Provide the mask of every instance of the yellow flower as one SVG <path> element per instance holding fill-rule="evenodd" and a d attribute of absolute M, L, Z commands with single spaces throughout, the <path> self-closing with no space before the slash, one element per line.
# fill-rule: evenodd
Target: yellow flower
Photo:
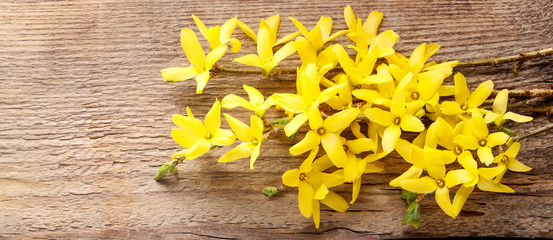
<path fill-rule="evenodd" d="M 236 138 L 230 130 L 220 128 L 221 123 L 220 119 L 221 109 L 220 102 L 216 100 L 209 112 L 206 115 L 203 123 L 198 119 L 195 118 L 187 107 L 188 116 L 185 116 L 178 114 L 173 115 L 173 122 L 180 127 L 172 130 L 171 135 L 175 142 L 187 149 L 176 153 L 172 156 L 172 159 L 178 156 L 184 156 L 188 160 L 194 159 L 206 153 L 213 146 L 226 146 L 231 145 Z"/>
<path fill-rule="evenodd" d="M 250 169 L 253 169 L 253 165 L 260 153 L 260 149 L 263 138 L 263 123 L 261 119 L 253 114 L 250 118 L 251 128 L 237 119 L 229 115 L 224 113 L 225 118 L 236 135 L 238 139 L 245 141 L 219 158 L 218 162 L 227 162 L 232 161 L 243 158 L 250 157 Z"/>
<path fill-rule="evenodd" d="M 319 85 L 321 76 L 317 71 L 315 63 L 309 63 L 305 69 L 305 70 L 298 72 L 298 79 L 297 83 L 298 87 L 298 94 L 284 93 L 275 93 L 271 97 L 275 105 L 276 105 L 291 113 L 297 114 L 284 128 L 286 136 L 290 136 L 296 132 L 307 120 L 307 109 L 315 103 L 321 103 L 325 102 L 337 93 L 346 84 L 341 84 L 333 86 L 321 91 Z"/>
<path fill-rule="evenodd" d="M 223 107 L 228 109 L 232 109 L 236 107 L 242 107 L 252 111 L 260 118 L 264 119 L 263 118 L 267 109 L 273 105 L 271 97 L 265 100 L 263 95 L 256 89 L 250 86 L 244 84 L 243 87 L 247 93 L 249 97 L 249 101 L 245 100 L 245 99 L 234 94 L 230 94 L 224 97 L 221 103 Z"/>
<path fill-rule="evenodd" d="M 348 32 L 348 30 L 343 30 L 330 35 L 332 27 L 332 20 L 330 17 L 326 17 L 322 16 L 319 20 L 315 27 L 310 31 L 307 30 L 301 22 L 292 17 L 289 17 L 293 22 L 301 33 L 305 36 L 317 51 L 321 50 L 324 44 Z"/>
<path fill-rule="evenodd" d="M 511 112 L 507 112 L 508 98 L 508 90 L 503 88 L 497 95 L 494 100 L 493 105 L 492 112 L 487 112 L 485 119 L 486 123 L 493 121 L 497 127 L 503 126 L 504 122 L 509 119 L 517 122 L 527 122 L 532 120 L 534 118 L 527 116 L 525 116 Z"/>
<path fill-rule="evenodd" d="M 422 105 L 418 104 L 420 107 L 411 109 L 406 108 L 404 94 L 396 94 L 393 99 L 390 107 L 390 111 L 385 111 L 379 108 L 371 108 L 364 111 L 368 119 L 386 128 L 382 137 L 382 143 L 384 152 L 390 152 L 394 150 L 395 145 L 401 134 L 401 130 L 415 132 L 420 132 L 425 129 L 424 124 L 416 117 L 412 115 L 418 111 Z"/>
<path fill-rule="evenodd" d="M 359 110 L 355 108 L 347 109 L 339 112 L 323 120 L 318 109 L 318 103 L 314 103 L 307 111 L 307 115 L 311 129 L 301 141 L 292 146 L 289 150 L 292 155 L 298 155 L 318 147 L 320 143 L 335 166 L 339 167 L 343 167 L 347 157 L 341 140 L 340 133 L 356 118 L 359 113 Z"/>
<path fill-rule="evenodd" d="M 505 143 L 509 139 L 509 135 L 503 132 L 497 132 L 489 134 L 488 128 L 483 118 L 478 112 L 474 112 L 471 119 L 467 121 L 464 127 L 464 133 L 459 135 L 454 138 L 454 142 L 458 144 L 465 149 L 477 150 L 478 157 L 482 163 L 489 165 L 493 162 L 494 158 L 491 148 Z"/>
<path fill-rule="evenodd" d="M 168 82 L 176 82 L 193 78 L 195 78 L 197 85 L 196 93 L 201 94 L 207 83 L 210 77 L 210 73 L 209 71 L 213 66 L 225 53 L 228 47 L 225 45 L 220 45 L 210 52 L 206 56 L 201 46 L 195 33 L 187 28 L 181 31 L 181 44 L 186 56 L 192 65 L 189 67 L 172 67 L 161 70 L 162 77 Z"/>
<path fill-rule="evenodd" d="M 280 21 L 280 15 L 273 15 L 264 20 L 261 22 L 265 22 L 270 28 L 271 33 L 276 37 L 278 32 Z M 238 21 L 238 25 L 241 30 L 248 36 L 252 39 L 257 42 L 258 41 L 258 37 L 251 28 L 244 23 L 240 21 Z M 298 31 L 296 32 L 290 33 L 274 43 L 271 47 L 274 47 L 278 45 L 286 43 L 290 41 L 299 35 L 301 33 Z M 261 29 L 261 25 L 260 23 L 260 27 Z"/>
<path fill-rule="evenodd" d="M 291 187 L 298 187 L 298 204 L 301 214 L 307 218 L 313 216 L 313 220 L 317 228 L 319 227 L 320 219 L 319 201 L 324 204 L 339 212 L 345 212 L 349 206 L 346 200 L 337 194 L 327 188 L 329 188 L 340 185 L 344 182 L 342 175 L 331 173 L 325 173 L 321 172 L 332 166 L 332 164 L 326 155 L 314 161 L 313 161 L 319 149 L 317 148 L 311 151 L 307 159 L 300 165 L 299 169 L 289 170 L 282 175 L 282 183 Z"/>
<path fill-rule="evenodd" d="M 354 88 L 361 84 L 376 84 L 394 81 L 392 77 L 387 75 L 372 74 L 376 61 L 379 56 L 379 47 L 376 45 L 372 45 L 367 54 L 362 60 L 358 62 L 354 62 L 349 56 L 345 50 L 341 45 L 337 44 L 332 46 L 335 53 L 338 61 L 349 78 L 353 82 Z"/>
<path fill-rule="evenodd" d="M 279 62 L 295 52 L 294 43 L 289 41 L 298 34 L 296 34 L 291 38 L 288 36 L 282 39 L 278 43 L 276 40 L 279 22 L 280 22 L 280 17 L 277 15 L 269 17 L 266 21 L 262 19 L 260 25 L 257 36 L 255 35 L 251 29 L 241 22 L 238 23 L 239 27 L 249 36 L 257 42 L 257 54 L 251 54 L 232 60 L 250 66 L 260 67 L 264 76 L 270 76 L 273 72 L 273 68 L 277 66 Z M 288 42 L 281 48 L 274 53 L 272 48 L 277 44 Z"/>
<path fill-rule="evenodd" d="M 440 171 L 429 171 L 429 176 L 425 176 L 418 179 L 407 179 L 403 180 L 398 184 L 404 189 L 418 193 L 430 193 L 435 192 L 435 197 L 436 201 L 442 210 L 449 216 L 455 218 L 456 216 L 453 206 L 450 200 L 449 192 L 449 188 L 461 184 L 470 180 L 467 170 L 463 169 L 456 170 L 452 170 L 446 173 L 445 165 L 441 165 Z"/>
<path fill-rule="evenodd" d="M 238 22 L 237 17 L 232 18 L 228 20 L 221 26 L 216 26 L 208 29 L 205 25 L 199 18 L 194 15 L 192 15 L 197 27 L 201 33 L 210 43 L 210 50 L 213 50 L 219 46 L 225 45 L 229 42 L 231 43 L 231 47 L 232 51 L 236 53 L 240 50 L 241 46 L 240 41 L 234 38 L 230 38 Z"/>
<path fill-rule="evenodd" d="M 499 163 L 497 167 L 500 171 L 496 175 L 494 181 L 499 182 L 502 178 L 505 173 L 506 173 L 507 169 L 516 172 L 525 172 L 533 169 L 527 166 L 515 159 L 520 149 L 520 142 L 513 142 L 505 152 L 501 153 L 494 158 L 494 163 Z"/>
<path fill-rule="evenodd" d="M 466 82 L 465 77 L 461 73 L 457 73 L 454 77 L 455 85 L 455 101 L 446 101 L 442 102 L 441 107 L 441 113 L 447 115 L 453 115 L 463 117 L 462 114 L 467 112 L 480 111 L 478 108 L 491 94 L 494 86 L 493 82 L 490 80 L 484 82 L 479 85 L 472 94 L 471 94 Z"/>
<path fill-rule="evenodd" d="M 300 36 L 296 38 L 294 42 L 294 46 L 299 55 L 302 62 L 302 67 L 306 66 L 311 63 L 315 63 L 318 69 L 320 76 L 323 76 L 324 81 L 328 81 L 324 76 L 327 72 L 334 68 L 337 64 L 337 60 L 331 46 L 319 52 L 315 48 L 306 38 Z M 322 84 L 328 87 L 335 84 L 328 84 L 328 82 L 322 82 Z"/>

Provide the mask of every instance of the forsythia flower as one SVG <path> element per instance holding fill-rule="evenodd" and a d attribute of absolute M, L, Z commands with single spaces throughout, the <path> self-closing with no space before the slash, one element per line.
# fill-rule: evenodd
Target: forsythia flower
<path fill-rule="evenodd" d="M 212 146 L 226 146 L 230 145 L 234 142 L 235 138 L 231 130 L 223 129 L 220 128 L 221 123 L 220 119 L 221 109 L 220 101 L 216 100 L 209 112 L 206 115 L 203 123 L 198 119 L 195 118 L 187 107 L 188 116 L 183 116 L 179 114 L 173 115 L 173 122 L 180 127 L 172 130 L 171 135 L 175 142 L 187 149 L 176 153 L 171 157 L 173 158 L 184 155 L 186 159 L 191 160 L 196 158 L 208 152 Z"/>
<path fill-rule="evenodd" d="M 347 157 L 339 134 L 356 118 L 359 113 L 359 109 L 355 108 L 347 109 L 339 112 L 323 120 L 318 109 L 318 103 L 314 103 L 307 111 L 307 116 L 309 121 L 309 125 L 311 129 L 301 141 L 292 146 L 289 150 L 292 155 L 298 155 L 318 147 L 321 142 L 324 149 L 335 166 L 339 167 L 343 167 Z"/>
<path fill-rule="evenodd" d="M 525 116 L 511 112 L 507 112 L 508 96 L 508 90 L 503 88 L 496 96 L 493 103 L 492 113 L 488 112 L 485 118 L 486 123 L 493 121 L 497 127 L 501 127 L 507 119 L 512 120 L 516 122 L 527 122 L 532 120 L 534 118 L 527 116 Z"/>
<path fill-rule="evenodd" d="M 298 29 L 309 41 L 317 51 L 321 50 L 324 44 L 348 32 L 348 30 L 343 30 L 330 35 L 332 27 L 332 20 L 330 17 L 326 17 L 322 16 L 316 25 L 313 30 L 309 31 L 305 28 L 303 24 L 291 16 L 290 18 L 294 23 Z"/>
<path fill-rule="evenodd" d="M 189 67 L 172 67 L 161 70 L 162 77 L 166 79 L 169 82 L 176 82 L 193 78 L 195 78 L 197 85 L 196 93 L 201 94 L 207 83 L 210 77 L 210 73 L 209 71 L 213 66 L 225 53 L 228 47 L 225 45 L 220 45 L 210 52 L 206 56 L 201 46 L 195 33 L 187 28 L 181 31 L 181 44 L 186 56 L 192 65 Z"/>
<path fill-rule="evenodd" d="M 321 172 L 332 166 L 332 164 L 326 155 L 314 161 L 313 161 L 319 149 L 315 147 L 310 153 L 307 159 L 301 165 L 298 169 L 289 170 L 282 175 L 282 183 L 291 187 L 298 187 L 298 205 L 301 213 L 304 217 L 308 218 L 312 216 L 316 227 L 319 227 L 320 218 L 319 201 L 337 211 L 341 212 L 345 212 L 349 206 L 347 202 L 339 195 L 328 189 L 329 188 L 340 185 L 344 182 L 342 176 L 338 174 Z"/>
<path fill-rule="evenodd" d="M 293 42 L 289 42 L 286 44 L 276 52 L 274 54 L 272 49 L 276 42 L 276 31 L 273 31 L 271 27 L 263 20 L 262 20 L 259 28 L 256 41 L 257 41 L 257 50 L 258 54 L 250 54 L 233 60 L 233 62 L 238 62 L 246 65 L 258 67 L 262 68 L 263 75 L 269 76 L 273 73 L 273 69 L 282 60 L 295 52 L 295 50 Z"/>
<path fill-rule="evenodd" d="M 484 82 L 479 85 L 471 95 L 469 88 L 466 83 L 466 79 L 461 73 L 457 73 L 454 77 L 455 85 L 455 101 L 444 101 L 441 105 L 441 110 L 442 114 L 447 115 L 451 115 L 462 116 L 463 113 L 470 112 L 474 110 L 478 110 L 478 107 L 489 97 L 492 92 L 494 86 L 492 81 L 490 80 Z"/>
<path fill-rule="evenodd" d="M 253 111 L 259 118 L 263 118 L 267 109 L 273 105 L 271 97 L 265 100 L 263 95 L 256 89 L 250 86 L 244 84 L 243 87 L 247 93 L 249 97 L 249 101 L 245 100 L 245 99 L 234 94 L 230 94 L 224 97 L 221 103 L 223 107 L 228 109 L 232 109 L 236 107 L 242 107 L 249 110 Z"/>
<path fill-rule="evenodd" d="M 219 158 L 218 162 L 224 162 L 233 161 L 237 159 L 249 157 L 251 156 L 250 161 L 250 169 L 253 169 L 253 165 L 260 153 L 260 149 L 263 138 L 263 123 L 261 119 L 253 114 L 250 118 L 251 128 L 237 119 L 227 114 L 223 114 L 227 120 L 227 121 L 239 140 L 245 141 Z"/>
<path fill-rule="evenodd" d="M 210 43 L 210 50 L 213 50 L 219 46 L 225 45 L 229 42 L 231 43 L 231 47 L 232 51 L 236 53 L 240 50 L 241 46 L 240 41 L 234 38 L 231 38 L 232 33 L 234 30 L 238 22 L 237 17 L 232 18 L 225 22 L 221 27 L 217 26 L 208 29 L 205 25 L 199 18 L 192 14 L 192 16 L 198 28 L 201 33 Z"/>

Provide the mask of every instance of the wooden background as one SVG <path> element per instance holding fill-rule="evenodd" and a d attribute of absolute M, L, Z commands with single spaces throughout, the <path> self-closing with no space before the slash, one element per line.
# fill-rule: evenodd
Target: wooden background
<path fill-rule="evenodd" d="M 393 29 L 400 35 L 396 50 L 407 55 L 422 42 L 438 43 L 442 47 L 433 60 L 467 60 L 509 55 L 551 47 L 553 43 L 553 4 L 550 0 L 446 1 L 401 0 L 387 1 L 208 1 L 159 1 L 93 0 L 63 1 L 1 0 L 0 8 L 0 238 L 11 239 L 34 238 L 120 238 L 143 239 L 176 238 L 321 238 L 382 238 L 472 236 L 553 237 L 553 192 L 552 131 L 523 140 L 519 159 L 533 168 L 529 173 L 508 173 L 503 182 L 517 190 L 515 194 L 473 193 L 456 221 L 444 215 L 430 195 L 423 203 L 422 223 L 419 228 L 399 225 L 407 205 L 398 196 L 399 191 L 386 184 L 408 167 L 395 154 L 388 158 L 386 171 L 364 176 L 360 197 L 347 213 L 337 213 L 323 207 L 321 228 L 317 230 L 310 219 L 304 219 L 298 211 L 296 190 L 270 199 L 260 193 L 262 187 L 280 184 L 280 176 L 284 171 L 297 167 L 303 158 L 288 157 L 286 138 L 282 133 L 265 143 L 255 169 L 251 172 L 245 159 L 226 164 L 215 164 L 216 160 L 226 149 L 214 151 L 201 158 L 179 165 L 178 176 L 170 176 L 158 183 L 152 180 L 157 168 L 180 148 L 170 137 L 172 114 L 184 112 L 187 105 L 202 119 L 214 100 L 230 93 L 245 95 L 240 86 L 245 83 L 258 88 L 263 94 L 294 90 L 294 76 L 284 76 L 273 80 L 254 75 L 245 76 L 229 74 L 210 80 L 202 96 L 195 94 L 195 81 L 165 84 L 158 71 L 167 67 L 188 65 L 179 42 L 179 30 L 186 27 L 196 29 L 190 15 L 196 14 L 210 27 L 236 15 L 256 31 L 260 19 L 275 14 L 282 14 L 281 34 L 296 31 L 288 16 L 293 16 L 311 29 L 322 14 L 334 18 L 334 29 L 346 29 L 342 9 L 350 3 L 356 15 L 365 19 L 370 11 L 377 10 L 385 14 L 380 30 Z M 553 81 L 553 57 L 525 62 L 518 75 L 511 72 L 513 65 L 459 69 L 467 78 L 471 87 L 491 78 L 498 88 L 549 88 Z M 241 67 L 230 62 L 233 58 L 255 52 L 253 43 L 238 29 L 235 35 L 245 45 L 241 53 L 228 55 L 219 63 L 224 66 Z M 547 117 L 536 114 L 534 122 L 511 126 L 521 132 L 547 124 Z M 227 112 L 244 119 L 248 115 L 242 109 Z M 351 191 L 348 185 L 337 191 L 348 199 Z M 348 44 L 344 37 L 339 42 Z"/>

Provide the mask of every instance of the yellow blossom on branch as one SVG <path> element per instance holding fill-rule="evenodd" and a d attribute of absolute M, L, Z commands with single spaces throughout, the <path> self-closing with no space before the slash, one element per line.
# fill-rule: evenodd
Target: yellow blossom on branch
<path fill-rule="evenodd" d="M 263 124 L 262 120 L 258 117 L 254 115 L 250 116 L 250 120 L 251 128 L 237 119 L 229 115 L 224 113 L 224 115 L 227 121 L 239 140 L 245 141 L 219 158 L 218 162 L 227 162 L 232 161 L 243 158 L 250 157 L 250 169 L 254 168 L 253 166 L 256 160 L 260 153 L 260 148 L 263 141 Z"/>

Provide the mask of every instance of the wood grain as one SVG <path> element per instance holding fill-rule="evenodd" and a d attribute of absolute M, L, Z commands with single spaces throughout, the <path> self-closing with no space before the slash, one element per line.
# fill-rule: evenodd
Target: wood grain
<path fill-rule="evenodd" d="M 468 60 L 508 55 L 550 47 L 553 42 L 553 4 L 550 0 L 446 1 L 270 1 L 130 1 L 124 0 L 30 1 L 0 1 L 0 238 L 11 239 L 81 238 L 86 239 L 148 239 L 171 238 L 197 239 L 212 238 L 229 239 L 306 238 L 384 238 L 470 236 L 553 237 L 553 164 L 551 160 L 553 133 L 545 133 L 523 140 L 519 159 L 534 168 L 529 173 L 508 173 L 504 181 L 516 190 L 516 194 L 473 193 L 456 221 L 443 214 L 430 195 L 423 203 L 422 223 L 419 229 L 399 224 L 406 206 L 398 196 L 399 190 L 388 187 L 387 182 L 409 167 L 395 155 L 390 157 L 385 172 L 365 176 L 359 199 L 346 213 L 337 213 L 323 207 L 321 228 L 316 230 L 310 219 L 303 218 L 298 210 L 295 190 L 271 199 L 260 194 L 262 187 L 279 184 L 281 174 L 288 169 L 296 168 L 302 159 L 285 155 L 289 146 L 282 134 L 266 143 L 253 171 L 245 160 L 224 164 L 214 164 L 225 149 L 211 152 L 200 159 L 186 162 L 179 166 L 178 176 L 171 176 L 158 183 L 152 180 L 157 168 L 180 148 L 170 137 L 173 113 L 183 113 L 187 105 L 202 118 L 214 100 L 232 92 L 244 96 L 241 84 L 252 85 L 266 94 L 294 90 L 293 75 L 270 80 L 258 76 L 229 74 L 210 80 L 202 96 L 194 94 L 195 83 L 191 81 L 169 84 L 163 83 L 159 71 L 166 67 L 187 65 L 179 40 L 179 30 L 186 27 L 196 29 L 190 15 L 195 14 L 209 26 L 220 24 L 234 15 L 256 29 L 260 19 L 275 14 L 282 14 L 281 35 L 292 32 L 295 28 L 287 16 L 293 16 L 311 28 L 322 14 L 334 18 L 334 29 L 346 29 L 342 16 L 344 5 L 351 4 L 357 16 L 364 18 L 374 9 L 385 13 L 380 30 L 394 29 L 401 37 L 396 50 L 407 55 L 422 42 L 438 43 L 442 47 L 433 60 Z M 525 62 L 518 75 L 511 72 L 512 65 L 463 69 L 471 87 L 491 78 L 498 88 L 548 88 L 553 82 L 553 57 Z M 241 53 L 225 55 L 220 65 L 239 67 L 229 62 L 235 57 L 255 51 L 253 44 L 243 33 L 237 30 L 235 36 L 244 42 Z M 523 131 L 549 123 L 546 117 L 537 115 L 532 123 L 511 126 L 516 130 Z M 350 185 L 337 190 L 349 199 Z M 237 117 L 245 111 L 227 111 Z"/>

